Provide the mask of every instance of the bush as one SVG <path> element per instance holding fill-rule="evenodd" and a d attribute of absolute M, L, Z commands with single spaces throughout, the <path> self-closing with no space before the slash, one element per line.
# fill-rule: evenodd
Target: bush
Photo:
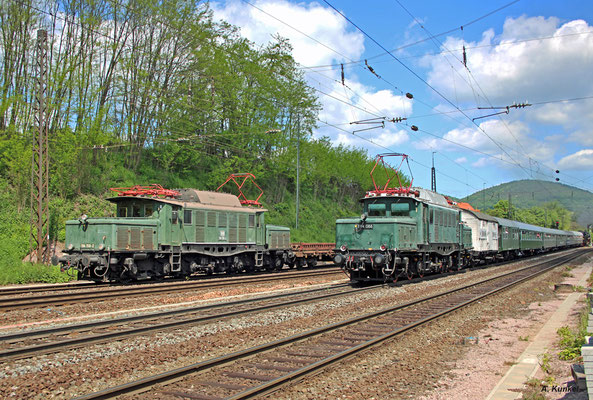
<path fill-rule="evenodd" d="M 560 337 L 560 340 L 559 344 L 562 349 L 559 353 L 558 356 L 560 359 L 568 361 L 575 359 L 581 355 L 581 347 L 585 342 L 585 333 L 583 329 L 579 329 L 575 331 L 571 330 L 568 326 L 564 326 L 559 328 L 557 332 Z"/>
<path fill-rule="evenodd" d="M 61 272 L 59 266 L 47 266 L 39 264 L 21 263 L 16 262 L 11 264 L 6 264 L 0 265 L 0 284 L 4 285 L 9 284 L 20 284 L 37 282 L 48 283 L 52 283 L 67 282 L 74 279 L 74 278 L 63 272 Z"/>

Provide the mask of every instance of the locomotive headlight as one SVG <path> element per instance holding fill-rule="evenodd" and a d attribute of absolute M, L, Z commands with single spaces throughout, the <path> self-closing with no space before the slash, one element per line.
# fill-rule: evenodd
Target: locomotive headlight
<path fill-rule="evenodd" d="M 386 245 L 382 244 L 380 247 L 381 252 L 382 251 L 386 251 L 387 248 Z"/>
<path fill-rule="evenodd" d="M 340 249 L 342 252 L 346 252 L 348 248 L 347 247 L 346 245 L 342 245 L 340 248 Z"/>
<path fill-rule="evenodd" d="M 98 250 L 101 251 L 105 249 L 105 245 L 104 244 L 100 244 L 98 247 Z"/>
<path fill-rule="evenodd" d="M 74 245 L 72 243 L 70 244 L 69 244 L 67 248 L 68 250 L 72 250 L 74 249 Z"/>

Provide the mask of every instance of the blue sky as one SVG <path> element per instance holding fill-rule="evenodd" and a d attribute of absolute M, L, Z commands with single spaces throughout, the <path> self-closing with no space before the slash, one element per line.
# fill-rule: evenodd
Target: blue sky
<path fill-rule="evenodd" d="M 387 152 L 400 152 L 410 155 L 415 185 L 430 188 L 431 155 L 435 152 L 438 191 L 458 197 L 511 180 L 534 178 L 548 180 L 559 178 L 560 182 L 593 191 L 593 1 L 457 1 L 453 2 L 400 0 L 368 2 L 355 1 L 299 2 L 279 0 L 232 1 L 211 3 L 216 19 L 223 19 L 241 28 L 242 35 L 259 45 L 265 44 L 277 33 L 289 39 L 294 49 L 293 53 L 323 106 L 314 137 L 328 136 L 333 142 L 365 148 L 371 156 Z M 385 126 L 351 124 L 356 121 L 383 117 L 389 120 L 400 117 L 408 119 L 399 123 L 385 122 Z M 523 108 L 510 108 L 509 113 L 478 118 L 501 111 L 477 108 L 520 104 L 526 101 L 534 105 Z M 466 49 L 466 65 L 463 64 L 463 45 Z M 406 92 L 414 95 L 413 100 L 405 97 Z M 366 67 L 365 58 L 375 74 Z M 342 63 L 345 80 L 341 82 Z M 331 7 L 340 11 L 351 23 Z M 412 124 L 420 129 L 411 131 Z M 355 132 L 373 126 L 370 130 Z"/>

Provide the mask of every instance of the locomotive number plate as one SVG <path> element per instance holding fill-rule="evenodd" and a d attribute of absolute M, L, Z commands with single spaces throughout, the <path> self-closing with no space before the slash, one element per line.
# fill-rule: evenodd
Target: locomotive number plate
<path fill-rule="evenodd" d="M 355 228 L 360 229 L 373 229 L 373 224 L 361 224 L 359 225 L 355 225 Z"/>

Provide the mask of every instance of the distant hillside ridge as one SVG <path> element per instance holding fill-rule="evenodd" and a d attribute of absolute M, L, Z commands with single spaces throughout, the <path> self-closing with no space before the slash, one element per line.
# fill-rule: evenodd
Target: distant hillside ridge
<path fill-rule="evenodd" d="M 491 209 L 499 200 L 508 200 L 511 193 L 511 202 L 514 207 L 521 208 L 528 208 L 536 206 L 540 206 L 550 202 L 556 201 L 566 208 L 574 213 L 577 223 L 584 227 L 593 223 L 593 193 L 574 187 L 560 183 L 537 180 L 519 180 L 501 184 L 478 192 L 459 200 L 472 204 L 476 208 L 483 210 Z"/>

